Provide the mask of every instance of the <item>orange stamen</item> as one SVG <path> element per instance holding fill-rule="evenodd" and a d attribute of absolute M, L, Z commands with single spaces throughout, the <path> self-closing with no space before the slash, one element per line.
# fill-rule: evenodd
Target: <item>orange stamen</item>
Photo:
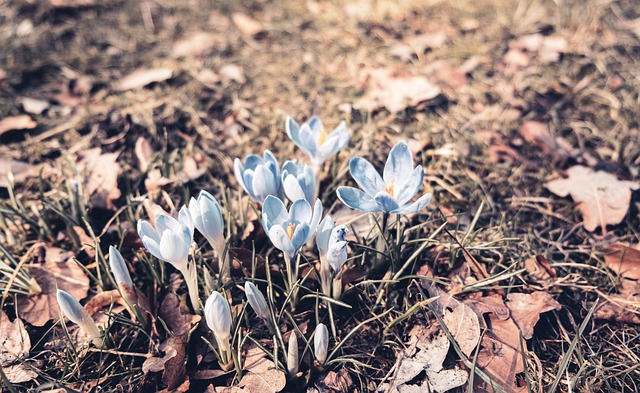
<path fill-rule="evenodd" d="M 386 186 L 385 191 L 386 192 L 392 197 L 394 196 L 394 185 L 395 181 L 393 178 L 390 183 Z"/>
<path fill-rule="evenodd" d="M 324 144 L 325 141 L 328 135 L 328 134 L 324 128 L 323 128 L 319 131 L 318 138 L 318 144 L 317 142 L 318 147 Z"/>
<path fill-rule="evenodd" d="M 290 223 L 287 228 L 287 235 L 289 238 L 290 240 L 293 237 L 295 228 L 295 224 L 291 223 Z"/>

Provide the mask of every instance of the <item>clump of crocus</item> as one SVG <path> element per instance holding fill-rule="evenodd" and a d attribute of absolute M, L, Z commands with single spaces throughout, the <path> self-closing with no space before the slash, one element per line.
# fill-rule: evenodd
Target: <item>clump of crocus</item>
<path fill-rule="evenodd" d="M 308 166 L 304 164 L 297 164 L 291 161 L 286 161 L 282 168 L 282 180 L 285 194 L 288 199 L 293 202 L 299 199 L 304 199 L 311 203 L 316 195 L 316 178 L 312 169 Z"/>
<path fill-rule="evenodd" d="M 111 246 L 109 248 L 109 263 L 117 285 L 123 298 L 128 305 L 133 308 L 138 303 L 138 299 L 136 294 L 134 285 L 125 262 L 120 252 L 115 247 Z"/>
<path fill-rule="evenodd" d="M 284 252 L 289 290 L 293 290 L 298 274 L 298 265 L 296 258 L 301 248 L 311 237 L 317 228 L 322 212 L 322 205 L 320 200 L 316 200 L 313 210 L 308 200 L 300 199 L 293 203 L 288 211 L 282 201 L 272 196 L 268 196 L 263 203 L 262 212 L 262 222 L 264 230 L 275 247 Z M 295 296 L 291 296 L 292 302 L 295 303 Z"/>
<path fill-rule="evenodd" d="M 78 325 L 96 347 L 103 347 L 103 342 L 102 335 L 98 327 L 85 309 L 75 298 L 65 291 L 59 289 L 57 292 L 57 302 L 63 314 L 71 321 Z"/>
<path fill-rule="evenodd" d="M 271 332 L 274 333 L 275 332 L 272 320 L 271 313 L 270 309 L 264 296 L 260 290 L 252 283 L 246 280 L 244 287 L 248 302 L 254 311 L 265 323 Z"/>
<path fill-rule="evenodd" d="M 316 330 L 314 336 L 314 350 L 316 358 L 320 365 L 323 365 L 327 358 L 328 348 L 329 334 L 326 325 L 321 323 L 317 325 Z"/>
<path fill-rule="evenodd" d="M 328 296 L 332 296 L 337 299 L 341 296 L 342 284 L 341 269 L 347 258 L 347 244 L 345 237 L 348 232 L 347 227 L 343 225 L 337 226 L 328 214 L 319 225 L 316 237 L 316 243 L 318 248 L 321 266 L 321 282 L 324 294 Z M 333 285 L 333 291 L 330 290 Z"/>
<path fill-rule="evenodd" d="M 286 118 L 286 130 L 289 137 L 292 141 L 310 157 L 311 164 L 315 169 L 316 175 L 320 166 L 329 158 L 347 145 L 351 136 L 344 121 L 339 124 L 333 131 L 329 132 L 326 131 L 321 121 L 317 116 L 314 116 L 301 126 L 290 117 Z"/>
<path fill-rule="evenodd" d="M 215 251 L 218 257 L 220 279 L 225 284 L 231 281 L 230 268 L 230 257 L 226 249 L 226 240 L 224 234 L 224 221 L 221 209 L 216 199 L 209 193 L 203 190 L 196 199 L 192 197 L 189 203 L 189 211 L 195 227 L 207 240 L 210 245 Z"/>
<path fill-rule="evenodd" d="M 413 167 L 413 161 L 411 152 L 405 142 L 399 142 L 392 149 L 388 157 L 381 177 L 371 163 L 361 157 L 355 157 L 350 160 L 350 173 L 361 189 L 343 186 L 338 187 L 337 196 L 344 204 L 353 209 L 369 212 L 382 212 L 386 214 L 409 214 L 418 212 L 425 208 L 431 199 L 431 194 L 427 193 L 414 202 L 409 202 L 417 194 L 422 184 L 424 173 L 422 166 Z"/>
<path fill-rule="evenodd" d="M 262 157 L 255 155 L 250 155 L 246 157 L 243 164 L 237 157 L 234 162 L 234 173 L 236 178 L 245 192 L 253 198 L 256 202 L 261 203 L 270 195 L 283 200 L 283 191 L 279 165 L 276 159 L 271 152 L 267 150 Z"/>
<path fill-rule="evenodd" d="M 205 306 L 205 311 L 204 315 L 207 324 L 213 333 L 218 347 L 220 359 L 220 364 L 223 369 L 228 370 L 233 366 L 232 359 L 232 355 L 230 343 L 231 339 L 231 313 L 229 305 L 226 299 L 217 291 L 213 291 L 207 300 Z"/>
<path fill-rule="evenodd" d="M 166 214 L 160 214 L 156 216 L 154 228 L 148 221 L 142 220 L 138 221 L 138 233 L 146 249 L 155 257 L 171 264 L 184 276 L 188 289 L 190 300 L 193 307 L 196 311 L 200 309 L 197 279 L 197 273 L 195 264 L 189 261 L 189 254 L 194 232 L 193 222 L 187 206 L 183 206 L 179 212 L 178 220 Z"/>
<path fill-rule="evenodd" d="M 287 369 L 290 377 L 294 377 L 298 371 L 299 357 L 299 353 L 297 337 L 295 331 L 292 331 L 289 338 L 289 342 L 287 352 Z"/>

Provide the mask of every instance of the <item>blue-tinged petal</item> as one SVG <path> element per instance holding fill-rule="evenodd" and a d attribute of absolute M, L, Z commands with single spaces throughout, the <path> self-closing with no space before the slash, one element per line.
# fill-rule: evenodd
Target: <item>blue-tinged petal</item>
<path fill-rule="evenodd" d="M 160 214 L 156 216 L 154 224 L 157 231 L 159 235 L 168 230 L 175 232 L 179 232 L 181 229 L 180 223 L 173 217 L 169 215 L 165 214 Z"/>
<path fill-rule="evenodd" d="M 272 172 L 275 178 L 279 179 L 280 177 L 280 167 L 278 162 L 274 155 L 268 150 L 267 149 L 264 153 L 264 163 L 268 169 Z"/>
<path fill-rule="evenodd" d="M 189 229 L 191 237 L 193 237 L 194 229 L 194 224 L 190 213 L 186 205 L 183 205 L 179 211 L 178 220 L 181 225 L 186 227 Z"/>
<path fill-rule="evenodd" d="M 137 230 L 140 238 L 147 237 L 159 244 L 160 240 L 160 236 L 157 231 L 148 221 L 144 220 L 139 220 L 137 224 Z"/>
<path fill-rule="evenodd" d="M 274 225 L 269 229 L 268 235 L 270 239 L 274 246 L 286 254 L 290 258 L 294 256 L 296 250 L 293 245 L 285 230 L 279 225 Z"/>
<path fill-rule="evenodd" d="M 335 223 L 329 214 L 320 222 L 317 230 L 316 239 L 316 244 L 320 255 L 326 255 L 329 247 L 329 241 L 333 228 L 335 228 Z"/>
<path fill-rule="evenodd" d="M 399 206 L 396 200 L 385 191 L 381 191 L 373 198 L 382 211 L 387 212 L 391 212 L 399 208 Z"/>
<path fill-rule="evenodd" d="M 293 174 L 289 174 L 284 180 L 283 185 L 285 194 L 290 201 L 296 201 L 299 199 L 307 199 L 304 191 L 300 184 Z"/>
<path fill-rule="evenodd" d="M 316 115 L 313 115 L 306 123 L 309 127 L 314 133 L 319 133 L 324 127 L 322 122 L 320 118 Z"/>
<path fill-rule="evenodd" d="M 290 174 L 295 175 L 299 172 L 298 168 L 298 164 L 294 162 L 289 160 L 290 161 L 287 161 L 283 164 L 281 172 L 281 176 L 283 180 Z"/>
<path fill-rule="evenodd" d="M 418 165 L 413 171 L 406 182 L 405 182 L 400 189 L 396 183 L 394 186 L 394 197 L 400 206 L 402 206 L 413 198 L 418 192 L 422 185 L 423 175 L 424 177 L 424 171 L 421 165 Z"/>
<path fill-rule="evenodd" d="M 290 117 L 287 117 L 285 124 L 287 134 L 292 141 L 297 145 L 300 147 L 299 131 L 300 127 L 296 121 Z"/>
<path fill-rule="evenodd" d="M 408 203 L 404 205 L 392 212 L 392 213 L 397 214 L 413 214 L 423 210 L 428 204 L 432 200 L 432 196 L 429 192 L 421 197 L 414 203 Z"/>
<path fill-rule="evenodd" d="M 293 235 L 291 239 L 291 243 L 296 251 L 300 250 L 302 246 L 306 243 L 311 234 L 311 232 L 308 223 L 299 223 L 294 229 Z"/>
<path fill-rule="evenodd" d="M 407 175 L 413 171 L 413 161 L 411 152 L 405 142 L 401 141 L 392 148 L 387 159 L 384 170 L 383 175 L 384 182 L 388 185 L 394 182 L 396 187 L 402 187 L 406 181 Z"/>
<path fill-rule="evenodd" d="M 350 171 L 352 176 L 362 190 L 370 196 L 373 197 L 379 192 L 385 190 L 385 184 L 380 176 L 370 162 L 360 157 L 355 157 L 350 160 Z"/>
<path fill-rule="evenodd" d="M 244 170 L 249 170 L 247 169 L 254 170 L 259 165 L 264 164 L 264 159 L 257 155 L 253 154 L 246 157 L 244 163 Z"/>
<path fill-rule="evenodd" d="M 336 192 L 339 199 L 347 206 L 353 209 L 369 212 L 376 212 L 381 210 L 371 196 L 370 196 L 363 191 L 352 187 L 340 186 Z"/>
<path fill-rule="evenodd" d="M 198 205 L 200 206 L 201 218 L 201 223 L 202 229 L 198 228 L 200 231 L 210 242 L 219 243 L 224 236 L 224 221 L 220 207 L 216 199 L 207 192 L 205 191 L 201 191 L 198 201 Z"/>
<path fill-rule="evenodd" d="M 305 223 L 308 225 L 311 220 L 312 216 L 312 210 L 311 206 L 307 200 L 303 199 L 297 199 L 291 206 L 289 212 L 289 221 L 296 223 Z"/>
<path fill-rule="evenodd" d="M 254 194 L 253 186 L 254 170 L 252 169 L 248 169 L 244 171 L 243 176 L 244 188 L 245 192 L 249 195 L 254 199 L 256 199 L 255 192 Z"/>
<path fill-rule="evenodd" d="M 297 180 L 303 190 L 305 199 L 310 202 L 313 198 L 315 194 L 315 190 L 316 186 L 315 181 L 315 176 L 313 172 L 308 167 L 309 171 L 305 171 L 305 173 L 298 175 Z"/>
<path fill-rule="evenodd" d="M 169 231 L 165 231 L 162 236 L 160 246 L 161 259 L 174 265 L 178 270 L 183 271 L 186 269 L 187 259 L 190 245 L 184 243 L 184 237 L 177 233 L 173 233 Z"/>
<path fill-rule="evenodd" d="M 312 157 L 316 155 L 316 148 L 317 150 L 316 141 L 317 137 L 316 132 L 310 128 L 308 124 L 306 123 L 301 126 L 299 134 L 302 145 L 303 150 L 304 150 Z"/>
<path fill-rule="evenodd" d="M 313 210 L 313 215 L 309 224 L 310 229 L 309 238 L 313 234 L 317 227 L 319 223 L 322 216 L 323 211 L 323 207 L 321 202 L 320 199 L 316 199 Z"/>
<path fill-rule="evenodd" d="M 120 252 L 113 246 L 109 246 L 109 263 L 116 282 L 118 284 L 124 284 L 133 290 L 134 286 L 127 267 L 125 262 Z"/>
<path fill-rule="evenodd" d="M 143 235 L 144 236 L 140 236 L 140 238 L 144 246 L 154 257 L 164 260 L 164 259 L 160 250 L 160 242 L 150 237 Z"/>
<path fill-rule="evenodd" d="M 234 174 L 236 178 L 236 179 L 242 188 L 248 193 L 247 188 L 244 181 L 244 167 L 240 160 L 241 159 L 236 158 L 234 161 Z"/>
<path fill-rule="evenodd" d="M 342 121 L 339 126 L 330 133 L 327 137 L 323 145 L 319 147 L 317 155 L 324 157 L 323 162 L 327 158 L 335 154 L 347 145 L 350 139 L 351 135 L 346 127 L 346 123 Z"/>
<path fill-rule="evenodd" d="M 278 195 L 277 185 L 274 179 L 274 174 L 263 165 L 259 165 L 256 169 L 254 175 L 252 184 L 253 188 L 254 195 L 257 200 L 261 202 L 269 195 Z"/>
<path fill-rule="evenodd" d="M 289 215 L 283 202 L 279 198 L 272 196 L 267 196 L 262 205 L 263 227 L 267 235 L 270 229 L 274 225 L 281 225 L 288 220 Z"/>

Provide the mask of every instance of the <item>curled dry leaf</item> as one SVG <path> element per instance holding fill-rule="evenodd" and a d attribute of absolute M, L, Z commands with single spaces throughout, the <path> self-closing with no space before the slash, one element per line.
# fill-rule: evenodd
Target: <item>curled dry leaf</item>
<path fill-rule="evenodd" d="M 229 393 L 239 393 L 243 392 L 250 393 L 276 393 L 282 391 L 286 385 L 286 376 L 284 372 L 275 368 L 275 364 L 270 360 L 266 358 L 264 352 L 258 347 L 254 345 L 249 347 L 244 362 L 244 368 L 243 377 L 238 386 L 230 389 Z"/>
<path fill-rule="evenodd" d="M 196 159 L 190 156 L 186 156 L 183 161 L 183 171 L 182 169 L 183 177 L 183 182 L 187 182 L 191 180 L 195 180 L 203 175 L 207 172 L 207 167 L 199 167 Z"/>
<path fill-rule="evenodd" d="M 10 131 L 31 129 L 36 128 L 37 124 L 30 116 L 26 115 L 17 115 L 19 116 L 7 117 L 1 120 L 0 121 L 0 135 Z"/>
<path fill-rule="evenodd" d="M 511 315 L 514 321 L 520 329 L 522 336 L 526 339 L 532 338 L 534 327 L 540 318 L 540 314 L 548 311 L 561 309 L 561 305 L 548 293 L 539 291 L 531 294 L 517 293 L 511 293 L 507 295 L 507 307 L 511 310 Z"/>
<path fill-rule="evenodd" d="M 117 90 L 123 91 L 135 89 L 157 82 L 161 82 L 170 79 L 173 75 L 173 70 L 169 68 L 155 68 L 149 69 L 145 68 L 136 70 L 119 80 L 116 86 Z"/>
<path fill-rule="evenodd" d="M 617 243 L 608 247 L 604 250 L 605 254 L 604 258 L 607 266 L 617 274 L 625 278 L 635 280 L 640 280 L 640 250 Z"/>
<path fill-rule="evenodd" d="M 464 354 L 470 356 L 476 347 L 480 337 L 480 327 L 478 317 L 470 307 L 460 303 L 452 312 L 446 311 L 443 318 L 445 324 Z"/>
<path fill-rule="evenodd" d="M 143 137 L 139 137 L 136 142 L 134 150 L 139 163 L 139 168 L 141 172 L 146 172 L 153 159 L 154 151 L 147 139 Z"/>
<path fill-rule="evenodd" d="M 367 71 L 366 93 L 352 105 L 354 108 L 366 111 L 373 111 L 379 109 L 384 108 L 393 113 L 400 112 L 408 107 L 415 106 L 422 102 L 430 100 L 436 97 L 441 93 L 440 89 L 426 78 L 427 77 L 407 74 L 401 74 L 388 69 L 378 68 Z"/>
<path fill-rule="evenodd" d="M 615 175 L 602 171 L 595 172 L 590 168 L 582 166 L 573 166 L 567 170 L 567 178 L 550 181 L 544 185 L 553 193 L 561 197 L 572 196 L 583 216 L 585 229 L 592 232 L 599 226 L 605 231 L 608 224 L 614 225 L 620 223 L 627 213 L 631 199 L 631 191 L 638 189 L 640 183 L 633 181 L 622 181 L 617 179 Z"/>
<path fill-rule="evenodd" d="M 541 255 L 536 255 L 525 260 L 525 268 L 530 278 L 539 284 L 548 285 L 555 281 L 557 277 L 556 271 L 545 257 Z"/>
<path fill-rule="evenodd" d="M 6 314 L 0 309 L 0 365 L 8 380 L 12 383 L 21 383 L 29 381 L 37 377 L 39 375 L 27 365 L 22 363 L 29 354 L 31 347 L 30 338 L 22 321 L 17 317 L 12 323 Z"/>
<path fill-rule="evenodd" d="M 51 247 L 46 250 L 45 263 L 40 266 L 34 266 L 29 270 L 32 276 L 40 286 L 42 290 L 41 294 L 30 296 L 18 296 L 16 301 L 19 316 L 29 323 L 35 326 L 43 326 L 50 320 L 59 321 L 59 313 L 56 295 L 57 289 L 62 289 L 78 300 L 84 299 L 87 295 L 89 287 L 89 279 L 82 268 L 70 257 L 70 253 Z"/>
<path fill-rule="evenodd" d="M 84 190 L 89 202 L 89 206 L 106 209 L 114 209 L 113 201 L 119 198 L 121 195 L 117 182 L 118 175 L 123 171 L 121 167 L 116 161 L 119 153 L 106 153 L 102 154 L 100 148 L 95 148 L 82 153 L 78 158 L 78 166 L 84 174 L 86 180 Z"/>

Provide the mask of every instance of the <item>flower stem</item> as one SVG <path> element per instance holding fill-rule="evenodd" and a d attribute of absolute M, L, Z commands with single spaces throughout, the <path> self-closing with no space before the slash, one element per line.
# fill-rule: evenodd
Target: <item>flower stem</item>
<path fill-rule="evenodd" d="M 382 212 L 382 217 L 381 230 L 378 236 L 376 244 L 376 250 L 378 251 L 374 259 L 373 271 L 378 271 L 383 269 L 386 258 L 386 251 L 387 239 L 386 241 L 388 221 L 390 214 L 386 212 Z"/>
<path fill-rule="evenodd" d="M 186 269 L 182 273 L 185 279 L 187 286 L 190 300 L 193 310 L 198 314 L 200 310 L 200 302 L 198 288 L 197 277 L 197 273 L 195 263 L 188 263 Z"/>

